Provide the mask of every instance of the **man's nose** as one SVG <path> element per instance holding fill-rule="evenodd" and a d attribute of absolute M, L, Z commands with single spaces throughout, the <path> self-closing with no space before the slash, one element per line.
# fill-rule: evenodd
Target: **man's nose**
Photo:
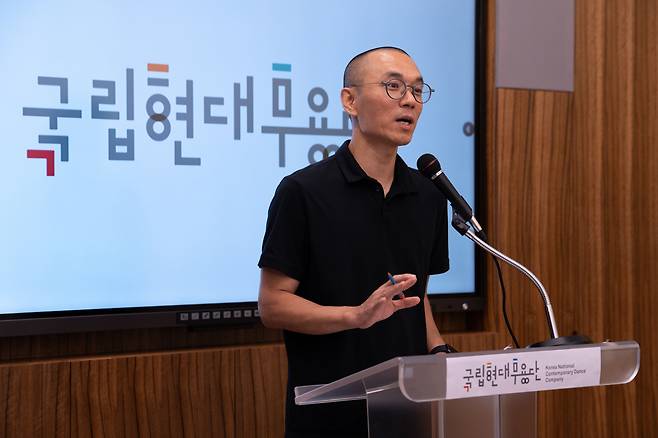
<path fill-rule="evenodd" d="M 415 99 L 413 95 L 413 89 L 410 87 L 406 87 L 404 94 L 400 99 L 400 105 L 403 106 L 414 108 L 418 103 Z"/>

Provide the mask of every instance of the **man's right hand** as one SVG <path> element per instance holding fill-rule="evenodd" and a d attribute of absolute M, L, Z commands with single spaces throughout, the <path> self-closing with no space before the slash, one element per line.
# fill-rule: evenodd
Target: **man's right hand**
<path fill-rule="evenodd" d="M 396 284 L 391 284 L 389 280 L 371 294 L 369 298 L 359 306 L 323 306 L 296 295 L 296 291 L 300 282 L 282 273 L 272 269 L 264 268 L 261 272 L 261 279 L 259 299 L 259 306 L 261 319 L 264 325 L 271 328 L 278 328 L 308 334 L 319 335 L 332 333 L 355 328 L 367 328 L 380 321 L 389 317 L 398 310 L 414 306 L 420 302 L 419 297 L 411 297 L 405 298 L 403 292 L 408 289 L 416 283 L 416 276 L 411 274 L 402 274 L 394 276 Z M 392 299 L 399 294 L 400 299 Z"/>
<path fill-rule="evenodd" d="M 403 292 L 413 286 L 417 280 L 416 276 L 412 274 L 400 274 L 394 276 L 396 284 L 387 281 L 371 294 L 368 299 L 359 306 L 354 308 L 355 327 L 365 329 L 380 321 L 388 318 L 394 313 L 399 310 L 412 307 L 420 303 L 420 298 L 416 296 L 410 297 L 405 297 Z M 393 298 L 399 295 L 399 299 Z"/>

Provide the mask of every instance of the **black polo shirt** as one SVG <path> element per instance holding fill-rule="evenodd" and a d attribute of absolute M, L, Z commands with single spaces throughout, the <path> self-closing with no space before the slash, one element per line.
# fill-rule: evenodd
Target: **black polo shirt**
<path fill-rule="evenodd" d="M 424 297 L 428 276 L 448 271 L 447 212 L 446 199 L 430 181 L 414 169 L 410 169 L 400 157 L 396 158 L 394 178 L 389 194 L 385 198 L 381 185 L 365 173 L 350 152 L 347 140 L 332 157 L 291 174 L 281 181 L 270 206 L 259 267 L 275 269 L 300 282 L 296 294 L 320 305 L 335 306 L 358 306 L 387 279 L 387 271 L 394 274 L 413 273 L 419 280 L 404 295 Z M 294 387 L 301 385 L 324 384 L 397 356 L 427 354 L 427 347 L 423 302 L 416 306 L 401 311 L 365 330 L 355 329 L 327 335 L 310 335 L 283 331 L 288 359 L 288 379 L 286 417 L 286 437 L 332 437 L 367 436 L 366 402 L 331 403 L 326 405 L 298 406 L 294 405 Z"/>

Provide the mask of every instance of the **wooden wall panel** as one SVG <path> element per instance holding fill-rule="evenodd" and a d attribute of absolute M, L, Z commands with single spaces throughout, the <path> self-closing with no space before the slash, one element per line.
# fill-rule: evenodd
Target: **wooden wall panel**
<path fill-rule="evenodd" d="M 539 437 L 641 437 L 658 435 L 657 419 L 658 368 L 656 364 L 658 300 L 654 290 L 658 282 L 658 236 L 652 231 L 658 224 L 658 128 L 658 103 L 657 8 L 655 0 L 576 0 L 576 40 L 575 89 L 572 94 L 530 90 L 495 89 L 489 74 L 489 125 L 487 156 L 489 173 L 489 234 L 497 245 L 535 271 L 549 289 L 561 334 L 584 333 L 596 341 L 607 339 L 638 339 L 642 349 L 642 367 L 636 381 L 625 386 L 546 393 L 539 397 Z M 504 270 L 510 292 L 511 318 L 519 338 L 525 343 L 547 338 L 544 318 L 535 293 L 525 279 L 508 269 Z M 501 318 L 495 314 L 493 326 L 504 336 Z M 494 296 L 500 292 L 491 278 L 489 292 Z M 490 15 L 495 14 L 493 2 L 488 2 Z M 489 29 L 489 38 L 493 40 L 494 28 Z"/>
<path fill-rule="evenodd" d="M 635 20 L 635 2 L 606 2 L 605 23 L 604 101 L 603 142 L 603 165 L 605 176 L 603 180 L 604 226 L 602 235 L 604 264 L 604 305 L 605 337 L 613 339 L 628 339 L 634 337 L 633 322 L 635 315 L 635 283 L 632 270 L 634 262 L 633 240 L 636 233 L 632 200 L 633 192 L 632 181 L 634 146 L 633 112 L 635 77 L 634 59 L 636 55 L 634 44 Z M 615 421 L 609 421 L 607 429 L 609 436 L 637 436 L 637 384 L 609 389 L 606 393 L 606 414 L 614 415 Z M 623 256 L 624 263 L 620 263 L 618 256 Z"/>
<path fill-rule="evenodd" d="M 287 367 L 284 348 L 281 344 L 270 345 L 86 358 L 53 360 L 3 364 L 0 368 L 0 437 L 42 437 L 156 437 L 160 438 L 245 437 L 281 437 L 283 433 L 284 407 Z M 497 349 L 497 333 L 469 334 L 449 334 L 448 340 L 466 351 Z"/>
<path fill-rule="evenodd" d="M 283 404 L 286 375 L 285 353 L 281 345 L 215 349 L 166 353 L 60 360 L 0 365 L 0 384 L 4 390 L 0 395 L 0 437 L 173 437 L 280 437 L 283 433 Z"/>
<path fill-rule="evenodd" d="M 658 341 L 658 293 L 658 241 L 655 230 L 658 223 L 658 5 L 656 1 L 635 1 L 636 28 L 634 39 L 635 56 L 634 61 L 635 70 L 633 112 L 635 133 L 632 176 L 634 233 L 637 237 L 633 239 L 633 276 L 635 280 L 634 304 L 636 312 L 632 321 L 635 337 L 642 347 L 642 366 L 637 381 L 636 419 L 639 437 L 658 436 Z"/>
<path fill-rule="evenodd" d="M 155 329 L 100 331 L 93 332 L 12 337 L 0 337 L 0 362 L 23 360 L 43 359 L 57 357 L 78 357 L 84 355 L 139 353 L 187 348 L 200 348 L 224 346 L 247 345 L 278 342 L 282 341 L 282 335 L 280 331 L 265 328 L 259 323 L 240 325 L 196 327 L 175 327 Z"/>

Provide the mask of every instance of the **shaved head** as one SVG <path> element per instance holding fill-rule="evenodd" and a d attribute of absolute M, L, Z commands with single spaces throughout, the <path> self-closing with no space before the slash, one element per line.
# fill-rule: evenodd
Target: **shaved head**
<path fill-rule="evenodd" d="M 348 87 L 354 84 L 358 84 L 361 80 L 363 68 L 368 55 L 374 52 L 386 50 L 390 50 L 400 52 L 408 56 L 410 56 L 407 52 L 399 48 L 390 46 L 383 46 L 370 49 L 356 55 L 349 61 L 344 71 L 343 87 Z"/>
<path fill-rule="evenodd" d="M 418 120 L 422 111 L 423 103 L 419 102 L 412 89 L 408 84 L 424 84 L 422 76 L 416 64 L 406 51 L 395 47 L 378 47 L 359 54 L 348 63 L 344 75 L 345 86 L 341 90 L 341 102 L 344 110 L 352 120 L 352 140 L 354 144 L 367 144 L 377 148 L 395 148 L 410 142 Z M 389 86 L 394 84 L 393 80 L 398 81 L 396 91 L 404 91 L 400 96 L 391 97 Z"/>

